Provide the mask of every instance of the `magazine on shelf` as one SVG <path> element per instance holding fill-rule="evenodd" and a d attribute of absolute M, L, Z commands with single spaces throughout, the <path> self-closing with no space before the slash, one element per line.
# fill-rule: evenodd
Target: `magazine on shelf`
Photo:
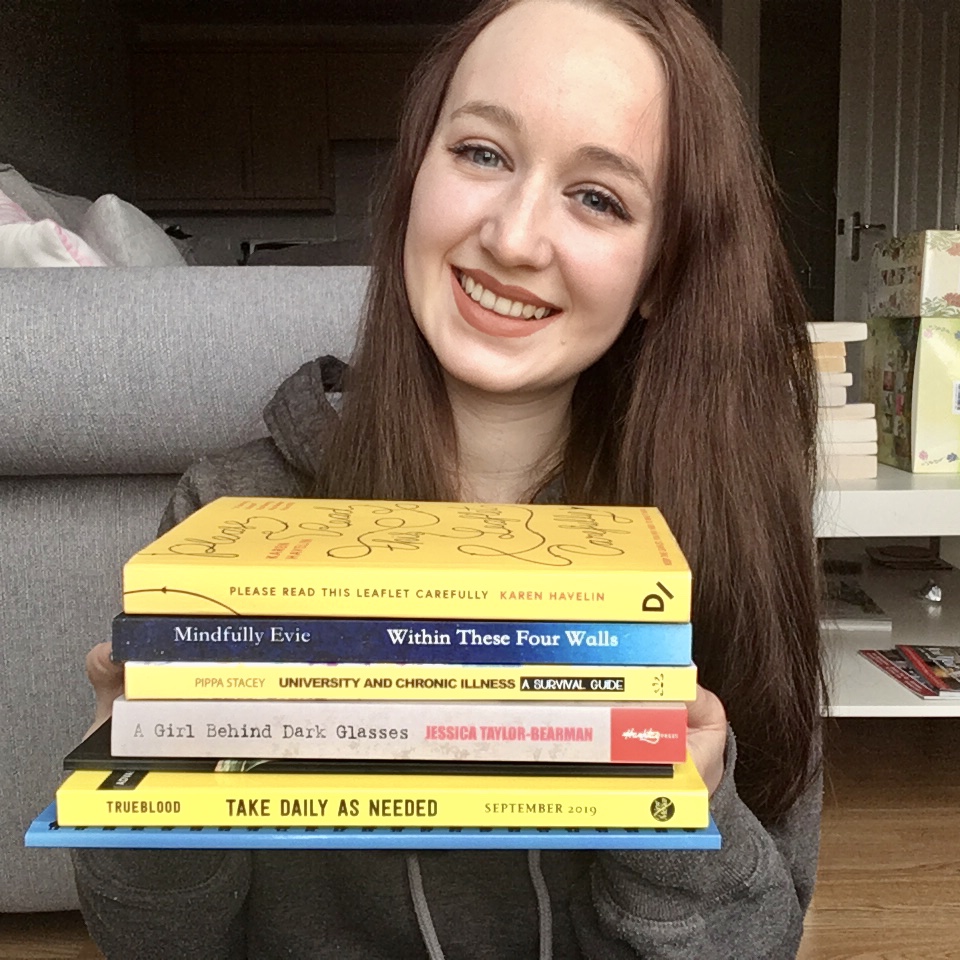
<path fill-rule="evenodd" d="M 862 649 L 858 651 L 861 656 L 873 663 L 891 677 L 915 695 L 926 700 L 938 700 L 939 692 L 922 676 L 913 664 L 896 648 L 888 649 Z"/>
<path fill-rule="evenodd" d="M 960 698 L 960 646 L 934 646 L 898 644 L 898 649 L 914 666 L 930 685 L 938 690 L 938 696 L 942 698 Z"/>
<path fill-rule="evenodd" d="M 867 592 L 854 576 L 831 575 L 826 577 L 825 592 L 825 608 L 821 621 L 822 627 L 844 630 L 875 630 L 892 631 L 892 618 Z"/>

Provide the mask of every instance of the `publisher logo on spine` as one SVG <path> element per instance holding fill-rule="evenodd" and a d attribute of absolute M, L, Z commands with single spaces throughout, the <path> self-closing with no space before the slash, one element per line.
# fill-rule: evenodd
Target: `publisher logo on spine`
<path fill-rule="evenodd" d="M 667 822 L 672 819 L 675 813 L 675 805 L 670 798 L 665 796 L 656 798 L 651 804 L 650 808 L 652 817 L 659 822 Z"/>
<path fill-rule="evenodd" d="M 664 707 L 655 704 L 648 707 L 627 706 L 622 708 L 612 707 L 610 717 L 610 738 L 611 759 L 617 762 L 681 762 L 685 755 L 684 747 L 686 736 L 686 711 L 683 703 Z"/>
<path fill-rule="evenodd" d="M 620 735 L 625 739 L 634 739 L 648 744 L 655 745 L 659 743 L 663 734 L 658 730 L 652 728 L 648 728 L 640 730 L 633 728 L 629 728 Z"/>

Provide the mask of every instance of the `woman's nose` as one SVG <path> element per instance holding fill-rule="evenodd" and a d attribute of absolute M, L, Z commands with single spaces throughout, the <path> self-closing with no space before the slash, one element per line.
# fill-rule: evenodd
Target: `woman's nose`
<path fill-rule="evenodd" d="M 550 262 L 553 252 L 550 224 L 550 209 L 546 189 L 534 178 L 516 181 L 510 188 L 495 198 L 481 226 L 480 242 L 497 261 L 507 266 L 524 266 L 542 269 Z"/>

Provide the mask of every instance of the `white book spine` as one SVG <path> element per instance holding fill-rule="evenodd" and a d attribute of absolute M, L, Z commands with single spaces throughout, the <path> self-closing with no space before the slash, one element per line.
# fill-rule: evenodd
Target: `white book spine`
<path fill-rule="evenodd" d="M 878 443 L 875 439 L 874 441 L 828 441 L 824 442 L 823 447 L 824 453 L 829 456 L 842 455 L 878 455 Z"/>
<path fill-rule="evenodd" d="M 819 371 L 819 376 L 821 384 L 827 387 L 846 387 L 851 386 L 853 381 L 852 372 L 847 371 L 837 372 L 833 372 Z"/>
<path fill-rule="evenodd" d="M 502 701 L 131 701 L 120 697 L 113 706 L 111 750 L 115 756 L 192 757 L 228 759 L 380 759 L 575 762 L 681 762 L 685 758 L 686 704 L 679 702 L 572 703 L 532 703 Z"/>
<path fill-rule="evenodd" d="M 878 459 L 876 455 L 868 455 L 828 454 L 822 459 L 821 468 L 824 476 L 829 479 L 837 480 L 872 479 L 877 476 L 878 468 Z"/>
<path fill-rule="evenodd" d="M 812 342 L 850 342 L 866 340 L 868 335 L 868 326 L 866 322 L 860 321 L 812 321 L 807 324 L 808 334 Z"/>
<path fill-rule="evenodd" d="M 838 407 L 820 409 L 820 419 L 833 420 L 876 419 L 876 408 L 873 402 L 851 402 Z"/>
<path fill-rule="evenodd" d="M 838 407 L 847 403 L 847 387 L 843 386 L 833 386 L 825 384 L 821 380 L 819 395 L 819 402 L 821 407 Z"/>
<path fill-rule="evenodd" d="M 878 436 L 877 422 L 875 418 L 845 420 L 821 415 L 819 422 L 819 434 L 823 443 L 827 445 L 842 443 L 859 442 L 867 442 L 876 443 Z"/>

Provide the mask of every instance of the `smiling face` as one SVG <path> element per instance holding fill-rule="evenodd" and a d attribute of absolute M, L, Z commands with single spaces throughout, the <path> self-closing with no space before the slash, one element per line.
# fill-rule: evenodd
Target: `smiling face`
<path fill-rule="evenodd" d="M 665 137 L 663 69 L 653 48 L 621 21 L 585 6 L 554 0 L 524 0 L 492 21 L 469 47 L 456 71 L 414 186 L 404 251 L 404 277 L 414 317 L 448 377 L 483 393 L 526 395 L 572 386 L 580 372 L 601 357 L 622 331 L 653 261 L 657 238 L 662 146 Z"/>

